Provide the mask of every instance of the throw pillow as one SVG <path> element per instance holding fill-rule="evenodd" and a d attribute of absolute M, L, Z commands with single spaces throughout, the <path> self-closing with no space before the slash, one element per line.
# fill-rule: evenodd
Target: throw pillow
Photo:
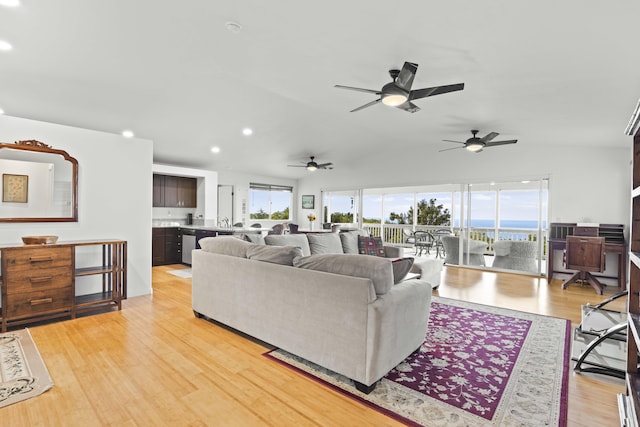
<path fill-rule="evenodd" d="M 358 236 L 358 244 L 359 254 L 372 255 L 376 256 L 385 257 L 384 246 L 381 237 L 372 237 Z"/>
<path fill-rule="evenodd" d="M 414 258 L 406 257 L 408 258 L 399 258 L 392 261 L 392 265 L 394 281 L 394 284 L 397 284 L 404 280 L 407 275 L 410 271 L 412 267 L 414 262 Z"/>
<path fill-rule="evenodd" d="M 357 231 L 340 232 L 339 235 L 342 243 L 343 253 L 348 254 L 359 254 L 358 245 L 358 236 L 363 236 L 367 237 L 370 235 L 364 230 L 355 230 Z"/>
<path fill-rule="evenodd" d="M 308 240 L 306 234 L 289 234 L 287 235 L 268 235 L 264 237 L 265 242 L 267 245 L 278 246 L 296 246 L 301 248 L 303 256 L 307 256 L 311 254 Z"/>
<path fill-rule="evenodd" d="M 293 260 L 297 257 L 303 256 L 300 247 L 288 246 L 252 245 L 247 251 L 247 258 L 260 261 L 284 265 L 293 266 Z"/>
<path fill-rule="evenodd" d="M 253 244 L 232 236 L 221 236 L 219 237 L 206 237 L 198 240 L 202 250 L 213 253 L 238 257 L 245 258 L 247 257 L 247 249 L 255 244 Z"/>
<path fill-rule="evenodd" d="M 338 233 L 309 233 L 307 236 L 311 254 L 343 254 L 343 249 L 340 238 Z"/>
<path fill-rule="evenodd" d="M 372 281 L 376 294 L 380 295 L 385 294 L 390 290 L 393 285 L 393 273 L 390 260 L 377 257 L 367 257 L 355 254 L 322 254 L 296 258 L 294 261 L 294 267 L 319 271 L 355 277 L 366 278 Z"/>
<path fill-rule="evenodd" d="M 248 233 L 246 234 L 245 235 L 245 240 L 252 243 L 261 245 L 265 245 L 265 241 L 263 236 L 259 233 Z"/>

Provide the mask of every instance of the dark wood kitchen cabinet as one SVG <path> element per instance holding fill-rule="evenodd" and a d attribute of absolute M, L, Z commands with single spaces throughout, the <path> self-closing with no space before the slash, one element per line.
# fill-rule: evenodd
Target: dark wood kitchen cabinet
<path fill-rule="evenodd" d="M 154 266 L 181 263 L 182 262 L 181 239 L 181 234 L 179 228 L 175 227 L 154 227 L 152 230 L 152 265 Z"/>
<path fill-rule="evenodd" d="M 174 207 L 197 208 L 197 178 L 173 176 L 168 175 L 154 174 L 153 179 L 153 207 Z"/>

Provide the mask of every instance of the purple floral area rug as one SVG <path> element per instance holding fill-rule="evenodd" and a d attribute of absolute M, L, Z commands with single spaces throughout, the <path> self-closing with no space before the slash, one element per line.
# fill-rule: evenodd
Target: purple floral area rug
<path fill-rule="evenodd" d="M 357 391 L 351 380 L 281 350 L 270 351 L 266 355 L 409 425 L 436 426 L 566 426 L 568 377 L 570 356 L 570 338 L 571 326 L 568 320 L 544 316 L 438 297 L 433 297 L 427 335 L 421 347 L 385 376 L 372 393 L 366 395 Z"/>

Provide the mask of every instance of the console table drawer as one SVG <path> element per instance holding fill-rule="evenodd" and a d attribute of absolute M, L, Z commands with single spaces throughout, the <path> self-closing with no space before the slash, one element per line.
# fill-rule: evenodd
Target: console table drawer
<path fill-rule="evenodd" d="M 6 250 L 3 254 L 6 259 L 6 273 L 17 271 L 39 269 L 48 269 L 52 267 L 72 266 L 72 247 L 50 248 L 45 248 L 37 247 L 35 248 L 23 248 L 10 250 Z"/>
<path fill-rule="evenodd" d="M 6 305 L 6 316 L 11 317 L 24 317 L 32 315 L 66 308 L 71 309 L 73 296 L 70 287 L 43 291 L 38 291 L 7 296 Z"/>
<path fill-rule="evenodd" d="M 6 289 L 6 294 L 14 294 L 60 288 L 70 288 L 73 282 L 73 277 L 71 268 L 62 266 L 64 267 L 56 267 L 45 270 L 20 270 L 7 273 L 6 281 L 8 285 Z"/>

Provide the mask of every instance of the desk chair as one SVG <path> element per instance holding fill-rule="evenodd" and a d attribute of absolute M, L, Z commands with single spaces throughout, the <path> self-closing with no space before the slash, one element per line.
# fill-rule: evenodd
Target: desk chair
<path fill-rule="evenodd" d="M 562 289 L 566 289 L 568 285 L 578 280 L 583 280 L 588 282 L 596 291 L 598 295 L 603 295 L 603 286 L 590 272 L 604 272 L 605 268 L 605 237 L 567 236 L 566 241 L 566 247 L 564 255 L 564 261 L 566 269 L 579 270 L 569 278 L 563 282 Z"/>

